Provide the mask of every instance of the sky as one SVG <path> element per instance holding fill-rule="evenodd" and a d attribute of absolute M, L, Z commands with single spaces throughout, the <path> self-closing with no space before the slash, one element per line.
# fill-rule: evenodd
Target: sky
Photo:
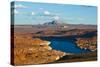
<path fill-rule="evenodd" d="M 95 6 L 90 6 L 78 5 L 64 4 L 60 4 L 44 3 L 28 2 L 19 1 L 15 1 L 13 6 L 12 4 L 11 7 L 11 16 L 14 17 L 14 24 L 33 24 L 31 25 L 42 24 L 48 22 L 50 22 L 54 20 L 59 20 L 65 23 L 70 24 L 89 24 L 96 25 L 97 23 L 97 7 Z"/>

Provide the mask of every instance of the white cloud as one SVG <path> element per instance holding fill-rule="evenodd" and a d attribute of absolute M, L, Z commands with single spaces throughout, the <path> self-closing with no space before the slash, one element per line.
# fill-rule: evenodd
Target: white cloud
<path fill-rule="evenodd" d="M 14 14 L 18 14 L 19 13 L 15 8 L 14 13 Z"/>
<path fill-rule="evenodd" d="M 25 8 L 27 7 L 21 4 L 17 4 L 16 6 L 15 4 L 13 8 Z"/>
<path fill-rule="evenodd" d="M 56 20 L 59 20 L 61 18 L 58 16 L 54 16 L 55 21 Z"/>
<path fill-rule="evenodd" d="M 30 13 L 33 15 L 35 15 L 35 12 Z"/>
<path fill-rule="evenodd" d="M 48 11 L 44 11 L 45 16 L 46 15 L 50 15 L 50 12 Z"/>

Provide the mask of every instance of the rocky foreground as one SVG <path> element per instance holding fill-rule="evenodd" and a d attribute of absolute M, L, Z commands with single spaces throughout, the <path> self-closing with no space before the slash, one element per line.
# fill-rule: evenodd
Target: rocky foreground
<path fill-rule="evenodd" d="M 60 51 L 54 50 L 49 46 L 50 42 L 49 41 L 45 41 L 37 38 L 33 39 L 30 37 L 25 37 L 21 35 L 22 36 L 16 35 L 14 35 L 14 48 L 13 46 L 14 50 L 14 53 L 13 58 L 14 56 L 13 60 L 13 64 L 16 65 L 32 64 L 43 64 L 53 62 L 60 59 L 62 57 L 66 55 L 68 54 Z"/>

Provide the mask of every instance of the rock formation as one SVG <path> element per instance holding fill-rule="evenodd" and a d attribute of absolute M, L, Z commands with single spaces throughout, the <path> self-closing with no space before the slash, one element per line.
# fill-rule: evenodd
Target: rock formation
<path fill-rule="evenodd" d="M 77 47 L 78 46 L 82 49 L 88 49 L 92 51 L 98 50 L 97 49 L 97 37 L 94 37 L 90 38 L 78 38 L 76 42 L 77 43 Z"/>
<path fill-rule="evenodd" d="M 66 53 L 59 51 L 55 50 L 51 50 L 53 49 L 49 46 L 50 42 L 49 41 L 45 41 L 38 38 L 34 38 L 34 39 L 27 37 L 20 36 L 16 35 L 14 38 L 14 65 L 18 65 L 29 64 L 43 64 L 53 62 L 57 60 L 66 55 Z"/>

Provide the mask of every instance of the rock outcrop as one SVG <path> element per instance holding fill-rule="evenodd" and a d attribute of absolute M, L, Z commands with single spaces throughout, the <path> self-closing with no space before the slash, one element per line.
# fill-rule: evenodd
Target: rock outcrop
<path fill-rule="evenodd" d="M 18 65 L 31 64 L 43 64 L 53 62 L 60 59 L 62 57 L 66 55 L 66 53 L 59 51 L 55 50 L 51 50 L 53 49 L 49 46 L 50 42 L 49 41 L 45 41 L 38 38 L 36 38 L 34 39 L 21 36 L 15 36 L 14 39 L 14 65 Z"/>
<path fill-rule="evenodd" d="M 88 49 L 92 51 L 96 51 L 97 49 L 97 37 L 93 37 L 91 38 L 78 38 L 76 42 L 78 47 L 80 47 L 82 49 Z"/>

